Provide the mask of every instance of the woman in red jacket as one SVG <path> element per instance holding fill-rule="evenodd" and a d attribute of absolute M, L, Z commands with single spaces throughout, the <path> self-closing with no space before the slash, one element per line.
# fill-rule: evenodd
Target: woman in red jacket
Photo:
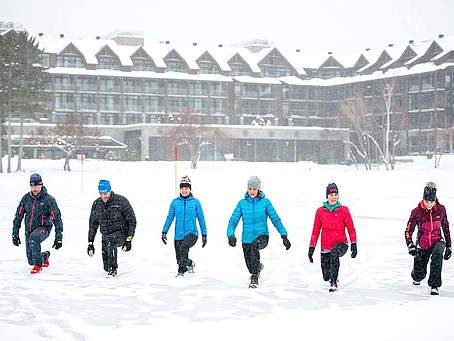
<path fill-rule="evenodd" d="M 436 187 L 434 182 L 428 182 L 423 193 L 423 199 L 416 208 L 412 210 L 405 232 L 405 238 L 409 254 L 414 257 L 414 265 L 411 274 L 414 285 L 419 285 L 420 281 L 424 279 L 427 273 L 427 267 L 429 260 L 431 260 L 428 284 L 431 288 L 431 295 L 439 295 L 438 289 L 442 283 L 441 275 L 443 258 L 443 251 L 445 260 L 449 259 L 452 253 L 450 231 L 445 207 L 440 204 L 436 196 Z M 413 243 L 412 236 L 416 226 L 418 227 L 416 245 Z M 444 241 L 441 233 L 443 229 Z"/>
<path fill-rule="evenodd" d="M 329 183 L 326 189 L 326 196 L 328 200 L 322 204 L 324 205 L 317 209 L 314 222 L 308 256 L 311 263 L 313 263 L 313 255 L 318 238 L 321 230 L 321 264 L 323 279 L 330 282 L 330 287 L 329 291 L 333 292 L 337 290 L 337 281 L 340 264 L 339 258 L 346 254 L 348 247 L 348 242 L 345 230 L 347 228 L 351 245 L 351 257 L 355 258 L 357 254 L 356 233 L 352 219 L 349 210 L 346 206 L 342 206 L 338 201 L 339 197 L 338 186 L 334 183 Z"/>

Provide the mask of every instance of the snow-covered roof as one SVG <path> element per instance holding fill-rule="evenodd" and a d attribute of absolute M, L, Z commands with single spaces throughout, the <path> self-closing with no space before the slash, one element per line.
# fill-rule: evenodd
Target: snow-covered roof
<path fill-rule="evenodd" d="M 405 65 L 409 65 L 424 55 L 427 51 L 434 41 L 435 40 L 431 40 L 427 41 L 419 42 L 415 44 L 411 44 L 411 46 L 413 50 L 417 55 L 413 58 L 406 62 L 405 61 Z"/>
<path fill-rule="evenodd" d="M 48 72 L 52 74 L 67 75 L 76 75 L 99 76 L 113 77 L 134 78 L 161 79 L 191 80 L 215 81 L 218 82 L 232 82 L 232 78 L 217 74 L 192 74 L 177 72 L 168 72 L 160 73 L 149 71 L 125 71 L 105 69 L 90 70 L 82 68 L 75 68 L 57 67 L 48 69 Z"/>
<path fill-rule="evenodd" d="M 410 44 L 400 44 L 380 50 L 376 49 L 369 49 L 361 54 L 337 53 L 328 54 L 303 50 L 297 53 L 294 49 L 275 47 L 266 47 L 257 52 L 252 52 L 244 47 L 220 47 L 195 45 L 191 44 L 174 46 L 170 44 L 158 43 L 146 43 L 142 47 L 146 53 L 150 56 L 157 67 L 165 70 L 166 66 L 164 60 L 165 56 L 173 49 L 182 57 L 191 70 L 200 70 L 197 60 L 205 53 L 209 53 L 220 68 L 222 72 L 231 72 L 228 61 L 237 53 L 248 65 L 253 73 L 260 74 L 261 70 L 259 64 L 273 49 L 277 49 L 295 70 L 299 76 L 306 76 L 306 69 L 319 69 L 329 58 L 333 58 L 346 68 L 353 67 L 362 55 L 369 63 L 362 67 L 359 72 L 365 71 L 375 64 L 383 53 L 388 54 L 392 59 L 380 67 L 384 69 L 390 66 L 401 57 L 406 48 L 410 48 L 418 55 L 404 64 L 409 65 L 426 53 L 431 44 L 436 41 L 432 40 Z M 78 49 L 88 64 L 98 64 L 96 56 L 107 45 L 118 58 L 123 66 L 133 66 L 131 56 L 142 46 L 133 46 L 121 45 L 110 39 L 91 39 L 53 38 L 44 36 L 36 38 L 40 48 L 44 48 L 45 52 L 59 54 L 71 43 Z M 454 50 L 454 37 L 439 38 L 436 42 L 444 51 L 432 59 L 439 59 L 449 52 Z M 254 77 L 254 83 L 259 82 Z M 106 69 L 100 72 L 106 73 Z M 271 83 L 266 81 L 263 83 Z"/>
<path fill-rule="evenodd" d="M 447 54 L 452 51 L 454 51 L 454 37 L 444 37 L 437 40 L 438 45 L 443 49 L 443 52 L 432 58 L 432 61 L 436 60 L 443 57 Z"/>
<path fill-rule="evenodd" d="M 232 79 L 241 83 L 247 83 L 266 84 L 281 84 L 281 83 L 277 78 L 267 77 L 260 77 L 242 76 L 233 76 Z"/>

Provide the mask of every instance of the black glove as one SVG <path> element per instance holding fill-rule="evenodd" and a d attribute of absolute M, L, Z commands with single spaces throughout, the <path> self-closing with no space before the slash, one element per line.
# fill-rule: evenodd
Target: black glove
<path fill-rule="evenodd" d="M 311 246 L 310 245 L 308 253 L 308 257 L 310 262 L 313 263 L 313 254 L 315 250 L 315 247 Z"/>
<path fill-rule="evenodd" d="M 286 235 L 282 235 L 281 238 L 282 236 L 283 243 L 287 251 L 288 250 L 289 250 L 291 246 L 291 244 Z"/>
<path fill-rule="evenodd" d="M 452 254 L 452 248 L 453 247 L 450 246 L 446 247 L 446 248 L 444 256 L 444 260 L 446 260 L 450 259 L 450 258 Z"/>
<path fill-rule="evenodd" d="M 87 253 L 91 258 L 95 253 L 95 249 L 93 243 L 94 242 L 89 242 L 88 245 L 87 249 Z"/>
<path fill-rule="evenodd" d="M 161 239 L 164 244 L 167 244 L 167 236 L 166 238 L 167 233 L 163 232 L 162 235 Z"/>
<path fill-rule="evenodd" d="M 411 256 L 415 257 L 417 253 L 417 249 L 416 246 L 412 243 L 411 242 L 408 246 L 408 252 Z"/>
<path fill-rule="evenodd" d="M 60 240 L 55 240 L 53 245 L 52 248 L 55 248 L 57 250 L 61 248 L 62 246 L 62 241 Z"/>
<path fill-rule="evenodd" d="M 15 246 L 19 246 L 21 243 L 20 239 L 18 235 L 14 235 L 12 238 L 12 241 Z"/>
<path fill-rule="evenodd" d="M 235 236 L 229 236 L 228 239 L 228 243 L 231 247 L 235 247 L 236 245 L 237 240 L 236 240 Z"/>
<path fill-rule="evenodd" d="M 357 254 L 357 245 L 356 243 L 352 243 L 351 246 L 351 256 L 352 258 L 356 258 Z"/>
<path fill-rule="evenodd" d="M 122 246 L 122 250 L 126 252 L 130 251 L 132 246 L 132 241 L 133 237 L 131 234 L 130 237 L 129 235 L 125 241 Z"/>
<path fill-rule="evenodd" d="M 207 237 L 206 235 L 202 235 L 202 247 L 203 249 L 206 245 L 207 241 Z"/>

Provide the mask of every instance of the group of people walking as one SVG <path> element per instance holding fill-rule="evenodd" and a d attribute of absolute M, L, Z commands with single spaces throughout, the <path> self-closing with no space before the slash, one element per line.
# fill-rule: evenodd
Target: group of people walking
<path fill-rule="evenodd" d="M 412 273 L 413 285 L 418 285 L 427 276 L 427 267 L 430 259 L 430 273 L 428 282 L 432 295 L 438 295 L 438 289 L 442 284 L 441 276 L 443 259 L 448 260 L 452 253 L 449 225 L 445 207 L 437 200 L 435 183 L 428 181 L 423 192 L 423 198 L 412 212 L 405 231 L 405 239 L 409 254 L 415 258 Z M 248 179 L 246 193 L 236 206 L 229 220 L 227 230 L 227 242 L 233 248 L 238 243 L 234 232 L 242 219 L 242 231 L 241 240 L 245 264 L 250 274 L 250 288 L 256 288 L 264 266 L 260 259 L 260 251 L 267 247 L 269 240 L 269 232 L 267 222 L 269 218 L 282 238 L 282 243 L 287 251 L 291 248 L 287 231 L 271 202 L 262 190 L 261 181 L 256 175 Z M 320 260 L 323 280 L 330 283 L 329 292 L 337 291 L 340 265 L 340 258 L 346 254 L 350 243 L 351 258 L 356 258 L 358 250 L 356 232 L 349 208 L 339 203 L 339 189 L 335 183 L 329 183 L 326 188 L 326 200 L 316 211 L 308 252 L 308 260 L 312 263 L 317 242 L 321 234 Z M 23 218 L 25 220 L 25 229 L 26 251 L 29 264 L 33 266 L 30 274 L 36 274 L 49 265 L 50 251 L 41 252 L 41 244 L 49 235 L 54 224 L 55 228 L 55 240 L 52 247 L 57 250 L 62 247 L 63 227 L 60 210 L 55 200 L 47 191 L 39 174 L 32 174 L 30 178 L 30 191 L 23 196 L 18 206 L 13 224 L 12 242 L 17 246 L 21 244 L 19 232 Z M 87 253 L 91 258 L 95 253 L 94 241 L 99 227 L 102 237 L 101 241 L 103 265 L 108 276 L 117 276 L 117 251 L 120 246 L 126 252 L 131 250 L 136 227 L 136 220 L 133 208 L 125 197 L 113 192 L 109 180 L 100 180 L 98 186 L 99 196 L 93 203 L 90 214 Z M 189 258 L 189 252 L 198 240 L 197 221 L 201 233 L 202 247 L 207 245 L 207 229 L 201 202 L 193 196 L 191 180 L 188 176 L 183 176 L 179 184 L 179 196 L 172 201 L 162 230 L 161 241 L 166 244 L 169 230 L 175 220 L 174 244 L 177 266 L 177 276 L 183 276 L 187 272 L 194 272 L 195 262 Z M 416 227 L 418 231 L 415 242 L 412 237 Z"/>

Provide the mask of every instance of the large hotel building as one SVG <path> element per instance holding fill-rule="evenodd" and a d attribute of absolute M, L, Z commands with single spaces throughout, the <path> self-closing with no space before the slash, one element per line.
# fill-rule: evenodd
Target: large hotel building
<path fill-rule="evenodd" d="M 396 147 L 396 155 L 422 154 L 435 152 L 452 153 L 454 128 L 454 39 L 440 35 L 432 40 L 420 42 L 410 40 L 404 44 L 390 44 L 379 50 L 365 49 L 349 55 L 338 55 L 334 52 L 314 54 L 301 49 L 283 49 L 259 40 L 247 42 L 237 47 L 219 45 L 206 47 L 194 42 L 187 45 L 174 45 L 169 41 L 148 44 L 141 35 L 117 33 L 108 37 L 88 39 L 73 39 L 62 34 L 58 37 L 37 36 L 39 47 L 44 50 L 40 60 L 52 76 L 53 109 L 47 113 L 35 115 L 26 125 L 28 136 L 39 134 L 39 127 L 76 122 L 101 129 L 102 135 L 111 137 L 104 149 L 131 160 L 169 160 L 173 158 L 173 136 L 176 126 L 189 122 L 191 126 L 202 126 L 196 131 L 206 142 L 201 155 L 201 160 L 224 160 L 227 154 L 238 160 L 257 161 L 288 161 L 311 160 L 322 163 L 347 161 L 355 151 L 351 146 L 357 142 L 357 133 L 342 104 L 354 99 L 361 104 L 363 117 L 370 118 L 369 130 L 382 145 L 386 119 L 390 116 L 390 132 Z M 29 153 L 50 153 L 48 157 L 56 157 L 57 151 L 26 143 Z M 179 158 L 188 159 L 190 151 L 181 143 Z M 0 34 L 14 34 L 10 28 Z"/>

